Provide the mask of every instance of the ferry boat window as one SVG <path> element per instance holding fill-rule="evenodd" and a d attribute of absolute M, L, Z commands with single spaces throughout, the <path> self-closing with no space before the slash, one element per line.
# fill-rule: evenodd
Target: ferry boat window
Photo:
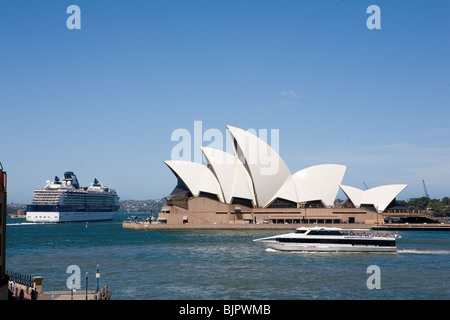
<path fill-rule="evenodd" d="M 342 233 L 340 231 L 336 230 L 312 230 L 307 234 L 310 235 L 342 235 Z"/>
<path fill-rule="evenodd" d="M 295 233 L 302 234 L 302 233 L 306 233 L 307 230 L 295 230 Z"/>

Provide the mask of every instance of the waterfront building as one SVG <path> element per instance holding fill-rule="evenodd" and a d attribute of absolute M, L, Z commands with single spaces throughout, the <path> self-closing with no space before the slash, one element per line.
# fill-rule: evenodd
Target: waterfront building
<path fill-rule="evenodd" d="M 385 216 L 395 205 L 395 198 L 408 185 L 404 184 L 385 185 L 366 190 L 362 190 L 341 184 L 347 166 L 340 164 L 321 164 L 309 167 L 292 174 L 286 164 L 276 151 L 264 141 L 255 135 L 239 128 L 227 126 L 233 142 L 234 154 L 207 147 L 201 148 L 206 164 L 177 160 L 164 161 L 177 178 L 177 184 L 170 195 L 166 197 L 167 205 L 163 207 L 158 217 L 159 223 L 176 224 L 219 224 L 264 223 L 330 224 L 345 223 L 381 223 Z M 339 205 L 334 204 L 340 188 L 348 199 Z"/>

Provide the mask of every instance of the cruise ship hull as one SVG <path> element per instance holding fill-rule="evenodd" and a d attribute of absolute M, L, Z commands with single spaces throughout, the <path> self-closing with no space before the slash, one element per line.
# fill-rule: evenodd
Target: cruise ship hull
<path fill-rule="evenodd" d="M 35 212 L 31 211 L 26 213 L 26 221 L 30 222 L 43 223 L 75 222 L 97 221 L 112 220 L 115 213 L 110 211 L 106 212 L 84 212 L 86 211 L 78 212 Z"/>
<path fill-rule="evenodd" d="M 119 198 L 115 190 L 105 186 L 95 178 L 90 187 L 81 187 L 75 174 L 70 171 L 66 171 L 63 180 L 56 176 L 53 181 L 47 180 L 46 185 L 43 189 L 35 189 L 31 203 L 27 207 L 26 220 L 29 222 L 54 223 L 63 222 L 80 222 L 93 221 L 112 220 L 114 214 L 120 207 Z"/>

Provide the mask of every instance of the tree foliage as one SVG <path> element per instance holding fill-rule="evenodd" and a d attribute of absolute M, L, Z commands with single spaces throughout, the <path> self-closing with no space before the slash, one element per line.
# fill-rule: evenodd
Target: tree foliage
<path fill-rule="evenodd" d="M 440 200 L 438 199 L 431 199 L 427 197 L 421 197 L 419 198 L 412 198 L 408 200 L 400 201 L 396 201 L 400 204 L 408 208 L 410 212 L 421 212 L 425 211 L 437 217 L 450 216 L 450 197 L 445 197 Z"/>

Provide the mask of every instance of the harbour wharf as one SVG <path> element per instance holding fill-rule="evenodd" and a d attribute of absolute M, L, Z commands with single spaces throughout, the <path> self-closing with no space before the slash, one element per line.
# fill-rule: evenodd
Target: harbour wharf
<path fill-rule="evenodd" d="M 87 295 L 85 291 L 81 290 L 72 293 L 71 291 L 59 291 L 43 292 L 43 294 L 37 298 L 39 299 L 37 300 L 97 300 L 97 294 L 95 290 L 88 290 Z"/>
<path fill-rule="evenodd" d="M 336 227 L 346 229 L 362 229 L 402 231 L 416 231 L 420 230 L 435 231 L 450 231 L 450 224 L 394 224 L 390 225 L 362 224 L 309 224 L 251 224 L 247 223 L 237 224 L 167 224 L 161 223 L 135 222 L 125 221 L 121 224 L 124 229 L 139 230 L 291 230 L 300 227 L 315 227 L 319 226 L 328 227 Z"/>
<path fill-rule="evenodd" d="M 111 300 L 111 291 L 106 284 L 103 288 L 100 288 L 98 292 L 95 290 L 89 290 L 53 291 L 49 291 L 43 292 L 38 298 L 38 300 Z"/>
<path fill-rule="evenodd" d="M 141 230 L 288 230 L 294 228 L 292 224 L 173 224 L 153 223 L 131 222 L 123 222 L 122 226 L 124 229 Z"/>
<path fill-rule="evenodd" d="M 379 230 L 406 231 L 450 231 L 450 224 L 448 223 L 439 223 L 441 224 L 435 223 L 437 224 L 387 224 L 379 226 L 375 226 L 371 228 L 374 230 Z"/>

